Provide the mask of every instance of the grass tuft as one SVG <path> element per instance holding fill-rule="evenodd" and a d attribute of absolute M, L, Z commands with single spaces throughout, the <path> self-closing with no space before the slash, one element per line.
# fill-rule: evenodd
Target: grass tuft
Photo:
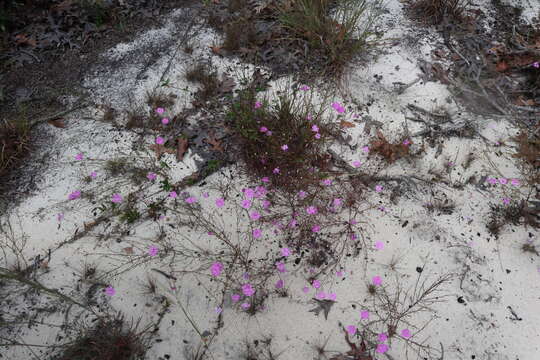
<path fill-rule="evenodd" d="M 410 5 L 409 10 L 411 16 L 427 25 L 437 25 L 442 23 L 446 19 L 450 19 L 454 21 L 462 21 L 464 18 L 464 14 L 470 1 L 464 0 L 417 0 Z"/>
<path fill-rule="evenodd" d="M 0 125 L 0 178 L 1 178 L 7 175 L 19 164 L 20 164 L 29 153 L 30 149 L 30 129 L 28 121 L 24 120 L 4 120 Z"/>

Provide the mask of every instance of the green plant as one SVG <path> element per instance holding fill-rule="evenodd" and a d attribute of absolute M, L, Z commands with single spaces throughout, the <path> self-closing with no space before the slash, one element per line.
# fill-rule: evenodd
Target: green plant
<path fill-rule="evenodd" d="M 471 2 L 467 0 L 417 0 L 410 5 L 409 10 L 410 13 L 413 18 L 420 20 L 426 24 L 433 25 L 439 24 L 445 19 L 449 18 L 455 21 L 459 21 L 463 20 L 463 16 L 466 9 Z"/>
<path fill-rule="evenodd" d="M 132 224 L 133 223 L 140 218 L 141 214 L 139 213 L 137 209 L 131 208 L 126 210 L 125 210 L 123 214 L 121 216 L 121 220 L 127 222 L 128 224 Z"/>
<path fill-rule="evenodd" d="M 329 0 L 294 0 L 279 6 L 279 21 L 292 35 L 306 40 L 313 55 L 318 57 L 323 56 L 326 60 L 323 67 L 331 72 L 339 73 L 345 64 L 356 54 L 367 46 L 367 38 L 373 34 L 373 25 L 378 13 L 374 10 L 378 2 L 370 3 L 366 0 L 342 0 L 336 3 L 335 16 L 329 16 L 330 8 L 336 2 Z"/>

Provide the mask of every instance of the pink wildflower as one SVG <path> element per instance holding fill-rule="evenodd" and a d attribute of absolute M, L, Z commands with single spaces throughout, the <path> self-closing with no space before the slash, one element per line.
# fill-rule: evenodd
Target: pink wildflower
<path fill-rule="evenodd" d="M 96 171 L 92 171 L 90 174 L 91 179 L 92 178 L 96 178 L 97 176 L 98 175 Z"/>
<path fill-rule="evenodd" d="M 316 207 L 314 206 L 309 206 L 306 210 L 307 213 L 312 215 L 317 213 L 318 211 Z"/>
<path fill-rule="evenodd" d="M 326 293 L 323 291 L 321 291 L 316 294 L 316 298 L 319 298 L 317 299 L 322 300 L 326 298 Z"/>
<path fill-rule="evenodd" d="M 74 200 L 80 197 L 81 195 L 81 191 L 77 190 L 75 191 L 73 191 L 70 195 L 69 193 L 68 199 L 70 200 Z"/>
<path fill-rule="evenodd" d="M 286 144 L 284 145 L 282 145 L 281 148 L 283 151 L 287 151 L 288 149 L 288 145 Z"/>
<path fill-rule="evenodd" d="M 271 203 L 269 200 L 265 200 L 262 202 L 262 206 L 264 209 L 268 209 L 270 207 Z"/>
<path fill-rule="evenodd" d="M 168 118 L 164 118 L 160 121 L 163 122 L 161 123 L 165 125 L 169 123 L 169 119 Z"/>
<path fill-rule="evenodd" d="M 487 181 L 488 182 L 493 185 L 497 184 L 497 179 L 493 178 L 488 178 Z"/>
<path fill-rule="evenodd" d="M 268 183 L 269 182 L 269 178 L 268 177 L 264 177 L 260 180 L 263 182 Z"/>
<path fill-rule="evenodd" d="M 174 191 L 172 191 L 169 193 L 169 197 L 174 198 L 176 198 L 178 196 L 176 192 Z"/>
<path fill-rule="evenodd" d="M 332 180 L 330 179 L 326 179 L 322 181 L 323 184 L 327 186 L 330 186 L 332 184 Z"/>
<path fill-rule="evenodd" d="M 233 294 L 232 293 L 231 298 L 233 302 L 237 302 L 239 301 L 241 296 L 238 294 Z"/>
<path fill-rule="evenodd" d="M 375 187 L 375 191 L 377 192 L 381 192 L 383 190 L 383 186 L 379 185 L 376 185 Z"/>
<path fill-rule="evenodd" d="M 300 192 L 299 190 L 298 196 L 300 199 L 304 199 L 307 195 L 307 193 L 301 190 Z"/>
<path fill-rule="evenodd" d="M 153 257 L 154 256 L 156 256 L 158 252 L 158 248 L 154 246 L 150 246 L 149 251 L 148 249 L 148 254 Z"/>
<path fill-rule="evenodd" d="M 531 65 L 533 65 L 533 67 L 538 68 L 540 68 L 540 62 L 535 62 Z"/>
<path fill-rule="evenodd" d="M 278 271 L 283 273 L 286 272 L 285 264 L 282 262 L 276 262 L 276 267 L 278 270 Z"/>
<path fill-rule="evenodd" d="M 280 173 L 280 169 L 276 167 L 276 168 L 273 169 L 273 173 L 275 174 L 279 174 Z"/>
<path fill-rule="evenodd" d="M 264 133 L 268 131 L 268 128 L 264 126 L 261 126 L 259 130 L 260 130 L 260 132 Z"/>
<path fill-rule="evenodd" d="M 219 262 L 214 262 L 211 267 L 211 271 L 212 275 L 216 277 L 220 275 L 223 269 L 223 265 Z"/>
<path fill-rule="evenodd" d="M 362 311 L 361 312 L 361 319 L 368 319 L 369 317 L 369 311 L 365 310 L 364 310 Z"/>
<path fill-rule="evenodd" d="M 197 203 L 197 199 L 194 197 L 189 197 L 185 199 L 186 203 L 191 204 L 195 203 L 196 201 Z"/>
<path fill-rule="evenodd" d="M 159 114 L 163 114 L 165 110 L 163 108 L 159 107 L 156 109 L 156 112 Z"/>
<path fill-rule="evenodd" d="M 388 352 L 389 346 L 385 344 L 378 344 L 377 347 L 376 351 L 379 353 L 385 353 L 387 350 Z"/>
<path fill-rule="evenodd" d="M 262 235 L 262 231 L 259 229 L 254 229 L 252 233 L 252 234 L 254 238 L 258 238 Z"/>
<path fill-rule="evenodd" d="M 251 307 L 250 303 L 245 302 L 241 304 L 241 307 L 245 310 L 246 310 Z"/>
<path fill-rule="evenodd" d="M 166 142 L 165 141 L 164 138 L 159 136 L 158 136 L 155 141 L 157 143 L 155 144 L 162 145 Z"/>
<path fill-rule="evenodd" d="M 250 215 L 250 216 L 252 220 L 256 220 L 260 219 L 261 215 L 259 212 L 255 211 L 253 211 Z"/>
<path fill-rule="evenodd" d="M 281 250 L 281 254 L 282 256 L 287 257 L 291 255 L 291 252 L 289 248 L 282 248 Z"/>
<path fill-rule="evenodd" d="M 313 280 L 312 285 L 314 288 L 319 289 L 321 285 L 321 284 L 319 280 Z"/>
<path fill-rule="evenodd" d="M 316 233 L 320 231 L 321 227 L 318 225 L 316 225 L 312 227 L 312 232 L 315 232 Z"/>
<path fill-rule="evenodd" d="M 401 332 L 401 336 L 405 338 L 408 338 L 412 336 L 410 335 L 412 335 L 410 330 L 408 329 L 403 329 Z"/>
<path fill-rule="evenodd" d="M 376 285 L 380 285 L 382 284 L 382 280 L 380 276 L 374 276 L 372 279 L 373 284 Z"/>
<path fill-rule="evenodd" d="M 342 105 L 337 102 L 333 102 L 335 103 L 332 103 L 332 107 L 339 113 L 344 113 L 345 111 L 345 110 Z"/>
<path fill-rule="evenodd" d="M 312 125 L 311 130 L 314 132 L 319 132 L 319 127 L 316 125 Z"/>
<path fill-rule="evenodd" d="M 122 202 L 123 199 L 121 195 L 122 194 L 116 193 L 112 195 L 112 197 L 111 201 L 114 203 L 118 203 Z"/>
<path fill-rule="evenodd" d="M 336 293 L 329 293 L 327 296 L 329 300 L 335 301 L 337 297 Z"/>
<path fill-rule="evenodd" d="M 244 194 L 247 199 L 252 199 L 255 195 L 255 191 L 253 189 L 249 188 L 247 189 L 245 189 Z"/>
<path fill-rule="evenodd" d="M 276 288 L 279 289 L 283 288 L 284 286 L 284 281 L 280 279 L 280 280 L 277 281 L 275 285 Z"/>
<path fill-rule="evenodd" d="M 520 182 L 518 179 L 512 179 L 511 182 L 511 184 L 515 186 L 519 186 Z"/>
<path fill-rule="evenodd" d="M 357 160 L 352 162 L 353 166 L 357 168 L 361 166 L 363 164 L 359 161 Z"/>
<path fill-rule="evenodd" d="M 255 101 L 254 108 L 256 109 L 260 108 L 262 105 L 262 103 L 258 101 L 256 103 Z"/>
<path fill-rule="evenodd" d="M 342 204 L 342 200 L 341 198 L 337 198 L 333 200 L 333 205 L 336 206 L 340 206 Z"/>
<path fill-rule="evenodd" d="M 505 178 L 500 178 L 499 181 L 499 183 L 504 185 L 508 183 L 508 180 Z"/>
<path fill-rule="evenodd" d="M 310 289 L 308 288 L 310 287 L 304 286 L 302 290 L 304 293 L 308 293 Z"/>
<path fill-rule="evenodd" d="M 249 209 L 251 206 L 251 202 L 252 201 L 245 199 L 241 201 L 241 204 L 242 208 L 247 209 Z"/>
<path fill-rule="evenodd" d="M 369 146 L 364 146 L 363 148 L 362 146 L 362 151 L 365 153 L 369 153 Z"/>
<path fill-rule="evenodd" d="M 216 206 L 220 208 L 224 206 L 224 199 L 222 198 L 220 198 L 215 201 Z"/>
<path fill-rule="evenodd" d="M 510 203 L 510 199 L 508 198 L 503 198 L 503 202 L 506 206 L 507 205 Z"/>
<path fill-rule="evenodd" d="M 78 153 L 75 157 L 76 160 L 81 160 L 83 159 L 83 155 L 82 153 Z"/>
<path fill-rule="evenodd" d="M 403 141 L 403 145 L 408 146 L 410 143 L 411 142 L 407 139 Z"/>
<path fill-rule="evenodd" d="M 243 294 L 247 296 L 252 296 L 255 292 L 256 291 L 252 288 L 251 284 L 247 283 L 248 284 L 244 284 L 242 287 Z"/>
<path fill-rule="evenodd" d="M 310 88 L 309 86 L 305 85 L 304 85 L 300 87 L 300 90 L 305 91 L 309 90 Z"/>
<path fill-rule="evenodd" d="M 109 295 L 107 296 L 111 296 L 115 295 L 116 291 L 112 286 L 108 286 L 105 290 L 105 294 Z"/>
<path fill-rule="evenodd" d="M 388 337 L 385 333 L 380 333 L 378 336 L 378 340 L 382 342 L 386 341 Z"/>
<path fill-rule="evenodd" d="M 150 172 L 147 174 L 147 178 L 150 180 L 155 180 L 157 176 L 155 173 L 151 172 Z"/>
<path fill-rule="evenodd" d="M 317 139 L 320 139 L 321 137 L 320 133 L 316 133 L 314 137 Z"/>
<path fill-rule="evenodd" d="M 384 246 L 384 243 L 381 241 L 377 241 L 375 244 L 375 248 L 378 250 L 382 250 Z"/>
<path fill-rule="evenodd" d="M 64 219 L 64 214 L 62 213 L 58 213 L 57 216 L 57 221 L 60 222 Z"/>
<path fill-rule="evenodd" d="M 346 329 L 347 329 L 347 333 L 352 336 L 356 334 L 357 328 L 357 327 L 353 325 L 348 325 Z"/>

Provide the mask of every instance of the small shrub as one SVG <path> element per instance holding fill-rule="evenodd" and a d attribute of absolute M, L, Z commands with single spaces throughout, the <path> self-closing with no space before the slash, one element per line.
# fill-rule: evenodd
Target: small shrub
<path fill-rule="evenodd" d="M 330 155 L 325 152 L 325 145 L 330 137 L 334 130 L 322 121 L 322 111 L 314 113 L 310 104 L 301 103 L 294 93 L 283 93 L 274 105 L 270 105 L 267 101 L 257 102 L 254 89 L 244 89 L 232 104 L 228 114 L 228 118 L 240 139 L 241 152 L 252 176 L 259 178 L 267 176 L 271 179 L 271 183 L 284 190 L 293 192 L 305 188 L 310 184 L 319 184 L 321 174 L 316 174 L 315 169 L 324 171 L 329 169 Z M 312 130 L 312 126 L 318 126 L 318 133 Z M 316 139 L 315 134 L 319 134 L 320 138 Z"/>
<path fill-rule="evenodd" d="M 202 101 L 206 101 L 210 98 L 218 94 L 220 91 L 222 83 L 219 78 L 217 71 L 211 71 L 210 65 L 199 63 L 186 70 L 185 75 L 186 79 L 191 82 L 195 82 L 201 84 L 201 89 L 197 91 L 196 97 Z"/>
<path fill-rule="evenodd" d="M 123 316 L 117 315 L 118 316 L 100 318 L 95 326 L 91 328 L 84 327 L 80 331 L 76 339 L 66 347 L 62 354 L 53 358 L 53 360 L 127 360 L 144 359 L 148 344 L 144 333 L 137 333 L 137 324 L 126 327 Z"/>
<path fill-rule="evenodd" d="M 437 25 L 442 23 L 444 19 L 448 18 L 457 21 L 463 20 L 465 10 L 469 4 L 469 1 L 465 0 L 417 0 L 409 6 L 409 11 L 411 16 L 415 19 L 419 20 L 428 25 Z"/>
<path fill-rule="evenodd" d="M 257 37 L 256 30 L 254 26 L 253 22 L 246 19 L 241 18 L 231 22 L 225 28 L 225 38 L 222 46 L 225 50 L 232 51 L 236 51 L 243 47 L 247 48 L 251 48 L 257 41 Z"/>
<path fill-rule="evenodd" d="M 6 175 L 19 164 L 21 163 L 25 156 L 29 155 L 30 147 L 30 130 L 29 123 L 25 120 L 4 120 L 0 125 L 0 178 Z"/>
<path fill-rule="evenodd" d="M 371 140 L 370 147 L 371 153 L 377 154 L 383 157 L 386 161 L 390 163 L 394 163 L 398 159 L 406 157 L 410 155 L 410 150 L 409 148 L 410 144 L 406 145 L 401 141 L 397 143 L 390 143 L 384 136 L 380 131 L 377 131 L 377 139 Z"/>

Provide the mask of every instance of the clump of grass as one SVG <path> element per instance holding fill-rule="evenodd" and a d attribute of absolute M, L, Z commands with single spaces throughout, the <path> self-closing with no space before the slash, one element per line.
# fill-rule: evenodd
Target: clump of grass
<path fill-rule="evenodd" d="M 21 120 L 3 120 L 0 124 L 0 178 L 5 176 L 24 160 L 25 157 L 28 156 L 30 149 L 30 127 L 28 121 L 23 119 Z"/>
<path fill-rule="evenodd" d="M 428 203 L 423 206 L 429 211 L 432 212 L 438 211 L 440 215 L 441 214 L 449 215 L 452 214 L 455 209 L 455 202 L 449 198 L 445 198 L 444 200 L 439 199 L 435 199 Z"/>
<path fill-rule="evenodd" d="M 206 101 L 210 98 L 218 94 L 222 83 L 219 78 L 216 70 L 212 71 L 209 65 L 202 63 L 198 63 L 187 69 L 185 73 L 185 76 L 188 81 L 193 82 L 199 83 L 201 85 L 201 89 L 197 92 L 196 97 L 202 101 Z"/>
<path fill-rule="evenodd" d="M 469 0 L 417 0 L 411 4 L 409 8 L 410 15 L 414 18 L 428 25 L 437 25 L 442 23 L 444 19 L 450 19 L 454 21 L 462 21 L 464 17 L 464 12 L 469 4 Z"/>
<path fill-rule="evenodd" d="M 374 296 L 376 293 L 377 295 L 377 287 L 373 284 L 368 284 L 367 286 L 367 290 L 369 295 Z"/>
<path fill-rule="evenodd" d="M 173 106 L 175 102 L 174 98 L 176 97 L 175 95 L 171 94 L 167 95 L 161 92 L 147 92 L 147 104 L 153 109 L 155 109 L 159 107 L 164 108 L 169 108 Z"/>
<path fill-rule="evenodd" d="M 236 51 L 243 47 L 250 48 L 257 43 L 257 34 L 254 25 L 253 21 L 249 21 L 248 19 L 241 18 L 235 20 L 231 22 L 225 26 L 225 37 L 222 46 L 225 50 L 232 51 Z"/>
<path fill-rule="evenodd" d="M 128 223 L 129 224 L 131 224 L 138 220 L 141 216 L 141 215 L 137 209 L 133 208 L 129 208 L 124 211 L 120 217 L 121 220 Z"/>
<path fill-rule="evenodd" d="M 323 65 L 329 72 L 338 73 L 342 70 L 344 65 L 356 54 L 367 47 L 367 38 L 372 34 L 372 26 L 376 17 L 376 13 L 372 11 L 374 4 L 370 4 L 367 0 L 344 0 L 337 2 L 334 18 L 330 16 L 331 5 L 336 5 L 333 0 L 294 0 L 278 6 L 279 12 L 279 19 L 284 28 L 288 30 L 293 36 L 306 40 L 313 56 L 324 58 L 326 63 Z"/>
<path fill-rule="evenodd" d="M 521 248 L 522 251 L 534 254 L 538 256 L 540 256 L 540 254 L 534 245 L 528 243 L 524 243 Z"/>
<path fill-rule="evenodd" d="M 540 168 L 540 137 L 536 136 L 531 132 L 522 131 L 516 136 L 512 140 L 517 143 L 517 152 L 511 156 L 515 158 L 519 158 L 526 164 L 534 169 L 536 169 L 535 173 L 537 174 L 537 169 Z"/>
<path fill-rule="evenodd" d="M 127 172 L 127 162 L 125 158 L 117 158 L 119 159 L 114 159 L 108 160 L 105 164 L 105 170 L 113 177 L 124 174 Z"/>
<path fill-rule="evenodd" d="M 518 202 L 514 201 L 507 205 L 501 205 L 491 206 L 491 210 L 488 222 L 486 226 L 490 233 L 497 237 L 500 235 L 500 231 L 505 225 L 510 224 L 517 226 L 521 224 L 526 224 L 537 228 L 540 224 L 536 219 L 533 211 L 527 207 L 525 201 Z"/>
<path fill-rule="evenodd" d="M 73 359 L 84 360 L 127 360 L 144 359 L 145 354 L 148 347 L 148 341 L 144 332 L 137 332 L 138 324 L 126 326 L 124 317 L 120 315 L 113 316 L 115 317 L 107 316 L 99 319 L 96 325 L 91 328 L 84 327 L 80 330 L 76 339 L 66 347 L 64 351 L 59 355 L 53 358 L 55 360 L 69 360 Z"/>
<path fill-rule="evenodd" d="M 249 173 L 258 178 L 269 177 L 272 184 L 286 191 L 294 192 L 314 183 L 319 183 L 320 176 L 315 173 L 314 169 L 327 170 L 329 166 L 330 157 L 325 151 L 325 146 L 334 130 L 322 121 L 322 111 L 313 114 L 312 105 L 300 102 L 295 93 L 286 92 L 280 95 L 277 101 L 272 105 L 265 100 L 258 102 L 256 98 L 256 93 L 252 88 L 241 90 L 236 100 L 232 103 L 227 117 L 241 140 L 241 153 L 249 169 Z M 318 132 L 312 130 L 314 125 L 318 127 Z M 320 138 L 314 137 L 318 133 Z"/>

